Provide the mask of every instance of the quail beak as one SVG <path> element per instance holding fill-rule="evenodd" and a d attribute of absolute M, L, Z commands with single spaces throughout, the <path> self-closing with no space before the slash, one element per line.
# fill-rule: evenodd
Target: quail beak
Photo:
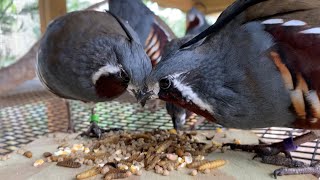
<path fill-rule="evenodd" d="M 149 92 L 139 91 L 136 96 L 137 100 L 142 106 L 143 108 L 145 105 L 147 100 L 151 98 L 150 97 L 154 94 L 153 93 L 152 91 Z"/>

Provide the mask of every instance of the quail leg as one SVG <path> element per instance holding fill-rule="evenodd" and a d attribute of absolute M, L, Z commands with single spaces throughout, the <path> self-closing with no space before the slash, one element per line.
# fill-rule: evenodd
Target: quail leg
<path fill-rule="evenodd" d="M 273 156 L 263 156 L 261 162 L 266 164 L 270 164 L 274 165 L 287 167 L 292 168 L 301 167 L 305 167 L 307 166 L 304 162 L 287 158 L 281 155 L 277 155 Z"/>
<path fill-rule="evenodd" d="M 270 144 L 247 145 L 244 145 L 232 143 L 227 143 L 222 146 L 229 146 L 232 150 L 236 150 L 236 149 L 249 152 L 253 152 L 257 154 L 254 157 L 274 156 L 282 152 L 283 153 L 284 153 L 286 157 L 291 159 L 291 157 L 290 152 L 296 150 L 298 146 L 299 145 L 313 140 L 317 138 L 316 134 L 312 131 L 310 132 L 294 138 L 290 137 L 286 139 L 285 139 L 281 142 Z"/>
<path fill-rule="evenodd" d="M 184 121 L 181 121 L 181 119 L 174 117 L 172 117 L 172 122 L 175 130 L 182 130 L 185 123 L 185 119 Z"/>
<path fill-rule="evenodd" d="M 90 122 L 90 126 L 89 126 L 88 130 L 80 134 L 80 136 L 85 136 L 93 138 L 101 138 L 102 134 L 108 132 L 113 131 L 117 131 L 122 130 L 118 128 L 106 129 L 100 128 L 98 124 L 99 120 L 99 117 L 96 113 L 95 115 L 94 107 L 92 107 L 91 110 Z"/>
<path fill-rule="evenodd" d="M 89 128 L 84 132 L 79 135 L 82 136 L 86 136 L 94 138 L 94 137 L 99 138 L 101 137 L 103 131 L 99 126 L 98 124 L 97 124 L 99 120 L 99 116 L 95 114 L 95 111 L 93 106 L 91 109 L 90 124 Z"/>
<path fill-rule="evenodd" d="M 66 105 L 67 111 L 68 126 L 67 131 L 69 133 L 75 133 L 75 125 L 73 119 L 71 117 L 71 113 L 70 104 L 69 100 L 64 99 Z"/>
<path fill-rule="evenodd" d="M 317 176 L 318 178 L 320 174 L 320 164 L 318 161 L 318 163 L 312 166 L 308 167 L 304 167 L 286 168 L 282 168 L 275 170 L 273 174 L 276 179 L 277 179 L 277 176 L 290 175 L 295 175 L 308 174 L 312 174 Z"/>

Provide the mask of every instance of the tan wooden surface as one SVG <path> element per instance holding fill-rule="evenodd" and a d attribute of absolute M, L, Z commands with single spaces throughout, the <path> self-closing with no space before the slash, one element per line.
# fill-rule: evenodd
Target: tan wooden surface
<path fill-rule="evenodd" d="M 52 136 L 41 138 L 31 143 L 24 148 L 33 152 L 33 159 L 28 159 L 20 154 L 13 153 L 11 158 L 6 161 L 0 161 L 0 179 L 29 180 L 73 180 L 77 173 L 89 168 L 90 167 L 84 166 L 78 169 L 72 169 L 56 166 L 55 163 L 47 163 L 37 168 L 32 166 L 33 162 L 41 157 L 42 153 L 47 151 L 54 152 L 59 144 L 59 140 L 66 138 L 71 145 L 78 141 L 74 140 L 75 135 L 62 134 L 58 134 L 54 139 Z M 199 174 L 194 177 L 187 174 L 191 171 L 187 169 L 171 172 L 169 176 L 163 176 L 150 172 L 143 172 L 143 176 L 132 176 L 127 179 L 134 180 L 132 179 L 153 180 L 171 179 L 202 180 L 216 179 L 227 180 L 231 179 L 258 180 L 274 179 L 269 174 L 279 167 L 260 163 L 258 160 L 251 160 L 253 155 L 249 153 L 234 151 L 228 151 L 224 153 L 218 151 L 209 155 L 208 159 L 224 159 L 228 161 L 227 165 L 211 172 L 210 174 Z M 227 134 L 227 138 L 223 138 L 223 134 L 216 134 L 214 140 L 218 142 L 229 142 L 236 138 L 241 140 L 241 143 L 257 143 L 257 136 L 251 132 L 247 131 L 230 130 L 226 132 Z M 277 178 L 281 180 L 299 180 L 306 179 L 311 180 L 316 178 L 311 175 L 300 175 L 298 176 L 284 176 Z M 199 131 L 198 136 L 199 140 L 203 140 L 206 135 L 210 136 L 214 134 L 214 132 L 209 132 Z M 101 175 L 94 178 L 90 178 L 90 180 L 97 179 L 101 179 Z"/>

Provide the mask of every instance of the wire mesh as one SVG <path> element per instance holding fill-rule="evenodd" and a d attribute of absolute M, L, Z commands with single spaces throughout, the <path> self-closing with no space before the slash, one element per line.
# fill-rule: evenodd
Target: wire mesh
<path fill-rule="evenodd" d="M 68 124 L 67 117 L 67 107 L 65 101 L 57 97 L 46 91 L 43 90 L 24 93 L 13 94 L 5 96 L 0 96 L 0 155 L 6 154 L 17 149 L 22 146 L 29 143 L 40 136 L 53 132 L 66 132 Z M 159 109 L 154 112 L 147 110 L 141 111 L 140 107 L 137 103 L 133 103 L 124 99 L 96 104 L 95 110 L 99 115 L 101 120 L 99 125 L 102 127 L 115 128 L 120 128 L 130 130 L 146 131 L 158 128 L 161 129 L 169 129 L 173 128 L 171 120 L 164 107 Z M 271 128 L 254 129 L 253 132 L 257 134 L 262 140 L 269 143 L 277 142 L 289 137 L 289 131 L 294 137 L 305 133 L 305 131 L 298 129 L 270 127 Z M 71 118 L 74 120 L 76 132 L 84 131 L 88 128 L 89 124 L 90 109 L 83 103 L 76 101 L 70 101 Z M 301 144 L 296 151 L 291 153 L 294 158 L 310 164 L 311 159 L 320 160 L 319 140 L 314 141 Z M 197 127 L 198 130 L 212 130 L 219 126 L 215 124 L 207 121 Z M 189 128 L 196 123 L 198 117 L 194 114 L 186 123 L 185 128 Z"/>

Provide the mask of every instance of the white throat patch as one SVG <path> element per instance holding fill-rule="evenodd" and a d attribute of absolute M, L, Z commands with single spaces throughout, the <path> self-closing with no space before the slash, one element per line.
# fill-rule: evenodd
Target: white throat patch
<path fill-rule="evenodd" d="M 102 67 L 96 72 L 92 75 L 92 80 L 93 84 L 96 84 L 96 82 L 100 77 L 102 75 L 114 74 L 120 72 L 120 70 L 121 70 L 119 66 L 116 66 L 112 64 L 108 64 Z"/>
<path fill-rule="evenodd" d="M 134 92 L 137 91 L 138 88 L 130 83 L 127 88 L 127 92 L 128 91 L 130 95 L 135 96 Z"/>
<path fill-rule="evenodd" d="M 195 104 L 201 108 L 199 109 L 205 110 L 211 113 L 213 113 L 212 106 L 205 102 L 201 99 L 200 99 L 196 93 L 194 93 L 191 87 L 182 83 L 181 81 L 177 80 L 177 77 L 181 75 L 182 74 L 177 74 L 173 76 L 173 84 L 181 93 L 184 98 L 186 98 L 187 101 L 191 101 Z"/>

